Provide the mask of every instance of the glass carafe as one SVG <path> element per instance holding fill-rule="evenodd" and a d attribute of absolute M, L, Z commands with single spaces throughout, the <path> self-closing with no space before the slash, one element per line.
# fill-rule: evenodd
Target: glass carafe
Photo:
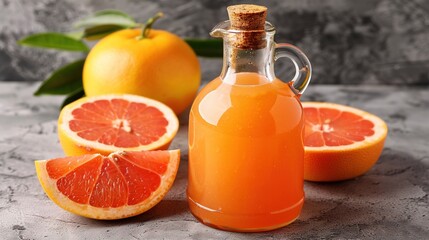
<path fill-rule="evenodd" d="M 275 28 L 266 21 L 263 33 L 263 44 L 255 48 L 242 49 L 236 44 L 243 31 L 231 29 L 229 20 L 219 24 L 212 30 L 211 36 L 224 38 L 224 53 L 222 74 L 206 85 L 197 96 L 190 113 L 189 126 L 189 180 L 187 192 L 190 209 L 194 216 L 207 225 L 230 231 L 266 231 L 284 226 L 294 221 L 299 215 L 304 201 L 303 180 L 303 157 L 304 153 L 303 140 L 303 112 L 299 98 L 309 83 L 311 76 L 311 66 L 307 57 L 295 46 L 288 44 L 278 44 L 274 42 Z M 296 68 L 295 77 L 287 83 L 276 78 L 274 71 L 274 61 L 283 57 L 290 59 Z"/>

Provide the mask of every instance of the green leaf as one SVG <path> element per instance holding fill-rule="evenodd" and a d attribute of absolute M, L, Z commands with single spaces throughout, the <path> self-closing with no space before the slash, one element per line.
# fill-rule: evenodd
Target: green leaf
<path fill-rule="evenodd" d="M 185 42 L 187 42 L 189 46 L 193 49 L 198 56 L 205 57 L 223 57 L 223 44 L 222 40 L 216 39 L 185 39 Z"/>
<path fill-rule="evenodd" d="M 91 41 L 100 39 L 111 33 L 124 29 L 124 27 L 115 25 L 99 25 L 101 26 L 96 26 L 88 28 L 86 28 L 83 35 L 85 39 Z"/>
<path fill-rule="evenodd" d="M 108 11 L 110 12 L 105 12 L 101 14 L 88 17 L 77 22 L 74 25 L 75 28 L 86 28 L 103 25 L 114 25 L 128 28 L 133 27 L 134 27 L 138 24 L 132 19 L 128 15 L 124 16 L 123 13 L 119 13 L 114 11 Z"/>
<path fill-rule="evenodd" d="M 94 16 L 109 15 L 117 15 L 125 17 L 130 19 L 134 21 L 134 19 L 126 13 L 123 12 L 118 10 L 110 9 L 106 9 L 104 10 L 99 11 L 95 13 L 94 12 Z"/>
<path fill-rule="evenodd" d="M 70 103 L 75 101 L 85 96 L 83 89 L 80 89 L 76 91 L 67 96 L 62 103 L 61 107 L 60 107 L 61 109 Z"/>
<path fill-rule="evenodd" d="M 33 94 L 37 96 L 45 94 L 56 95 L 61 95 L 70 94 L 77 91 L 77 90 L 82 89 L 82 75 L 85 58 L 80 60 L 76 61 L 64 66 L 52 73 L 50 77 L 44 81 L 37 91 Z"/>
<path fill-rule="evenodd" d="M 71 32 L 64 34 L 66 35 L 77 40 L 81 40 L 83 38 L 84 34 L 84 32 L 82 31 L 73 31 L 75 32 Z"/>
<path fill-rule="evenodd" d="M 65 34 L 59 33 L 50 32 L 46 33 L 42 33 L 30 35 L 18 41 L 19 44 L 32 47 L 47 48 L 63 50 L 74 51 L 85 51 L 85 52 L 89 50 L 87 46 L 80 40 L 78 40 Z"/>

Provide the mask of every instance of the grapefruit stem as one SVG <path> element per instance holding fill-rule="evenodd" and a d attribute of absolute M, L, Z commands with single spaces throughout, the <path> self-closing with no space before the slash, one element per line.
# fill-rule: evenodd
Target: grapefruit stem
<path fill-rule="evenodd" d="M 162 12 L 158 12 L 156 15 L 149 19 L 147 21 L 143 27 L 142 30 L 142 34 L 139 38 L 139 40 L 142 39 L 147 38 L 154 22 L 158 20 L 159 18 L 163 17 L 164 14 Z"/>

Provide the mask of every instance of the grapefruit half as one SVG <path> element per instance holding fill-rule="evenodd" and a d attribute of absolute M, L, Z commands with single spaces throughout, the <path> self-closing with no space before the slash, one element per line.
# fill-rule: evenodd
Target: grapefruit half
<path fill-rule="evenodd" d="M 386 123 L 380 118 L 367 112 L 354 108 L 342 105 L 332 103 L 312 102 L 303 102 L 305 122 L 304 145 L 305 145 L 304 174 L 304 179 L 312 181 L 336 181 L 354 178 L 363 174 L 369 170 L 375 163 L 378 159 L 382 151 L 388 130 Z"/>
<path fill-rule="evenodd" d="M 178 120 L 175 114 L 169 107 L 158 101 L 135 95 L 124 94 L 120 95 L 106 95 L 91 97 L 85 97 L 69 104 L 62 109 L 58 121 L 58 133 L 61 145 L 66 155 L 73 156 L 98 153 L 107 155 L 115 151 L 137 151 L 148 150 L 167 149 L 177 132 L 179 125 Z"/>

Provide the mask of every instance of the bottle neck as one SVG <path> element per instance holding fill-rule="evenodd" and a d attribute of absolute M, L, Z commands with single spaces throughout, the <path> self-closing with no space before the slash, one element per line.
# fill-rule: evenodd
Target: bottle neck
<path fill-rule="evenodd" d="M 242 49 L 237 47 L 228 38 L 224 37 L 224 45 L 223 68 L 220 76 L 223 81 L 230 84 L 240 84 L 237 80 L 237 74 L 244 73 L 255 73 L 262 79 L 271 82 L 275 79 L 274 68 L 274 60 L 273 56 L 274 52 L 274 46 L 273 35 L 266 35 L 266 44 L 264 47 L 257 49 Z"/>

